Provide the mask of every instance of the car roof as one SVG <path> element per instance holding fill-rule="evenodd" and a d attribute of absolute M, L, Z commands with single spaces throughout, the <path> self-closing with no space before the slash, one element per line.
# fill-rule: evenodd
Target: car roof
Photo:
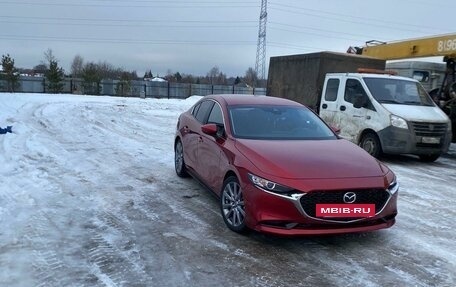
<path fill-rule="evenodd" d="M 222 94 L 218 95 L 209 95 L 204 98 L 211 98 L 220 102 L 224 101 L 226 105 L 271 105 L 298 106 L 302 106 L 302 105 L 294 101 L 282 98 L 260 95 L 238 94 Z"/>

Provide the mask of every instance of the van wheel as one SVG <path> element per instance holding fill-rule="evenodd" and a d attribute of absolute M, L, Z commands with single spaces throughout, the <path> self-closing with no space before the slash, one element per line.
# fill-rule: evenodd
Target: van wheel
<path fill-rule="evenodd" d="M 380 142 L 377 136 L 373 133 L 365 133 L 361 139 L 359 146 L 363 148 L 365 150 L 371 155 L 377 158 L 381 156 L 382 152 L 382 150 Z"/>
<path fill-rule="evenodd" d="M 419 155 L 420 160 L 424 162 L 433 162 L 437 160 L 440 156 L 440 154 L 433 154 L 429 155 Z"/>

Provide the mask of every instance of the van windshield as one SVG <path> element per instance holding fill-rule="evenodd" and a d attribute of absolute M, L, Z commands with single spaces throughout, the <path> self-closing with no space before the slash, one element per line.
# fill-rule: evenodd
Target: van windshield
<path fill-rule="evenodd" d="M 417 82 L 405 80 L 388 78 L 373 78 L 365 77 L 364 80 L 368 87 L 373 97 L 380 103 L 402 104 L 407 105 L 434 106 L 433 101 L 421 85 Z"/>

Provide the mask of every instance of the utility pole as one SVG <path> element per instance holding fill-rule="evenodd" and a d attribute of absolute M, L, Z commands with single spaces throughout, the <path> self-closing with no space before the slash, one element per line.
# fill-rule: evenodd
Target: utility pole
<path fill-rule="evenodd" d="M 259 21 L 259 29 L 257 47 L 256 58 L 255 71 L 257 75 L 258 79 L 265 80 L 265 73 L 266 51 L 266 35 L 267 13 L 267 0 L 261 0 L 261 9 Z"/>

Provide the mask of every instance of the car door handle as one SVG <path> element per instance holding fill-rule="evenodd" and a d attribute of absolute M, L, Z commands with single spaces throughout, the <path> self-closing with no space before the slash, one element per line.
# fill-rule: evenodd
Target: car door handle
<path fill-rule="evenodd" d="M 327 104 L 323 104 L 322 107 L 322 109 L 325 109 L 329 106 Z"/>
<path fill-rule="evenodd" d="M 364 118 L 364 116 L 357 115 L 353 115 L 353 117 L 360 118 Z M 371 116 L 365 116 L 366 119 L 369 120 L 371 119 Z"/>
<path fill-rule="evenodd" d="M 341 107 L 340 105 L 340 109 L 341 111 L 345 111 L 346 109 L 346 107 L 342 105 Z"/>

